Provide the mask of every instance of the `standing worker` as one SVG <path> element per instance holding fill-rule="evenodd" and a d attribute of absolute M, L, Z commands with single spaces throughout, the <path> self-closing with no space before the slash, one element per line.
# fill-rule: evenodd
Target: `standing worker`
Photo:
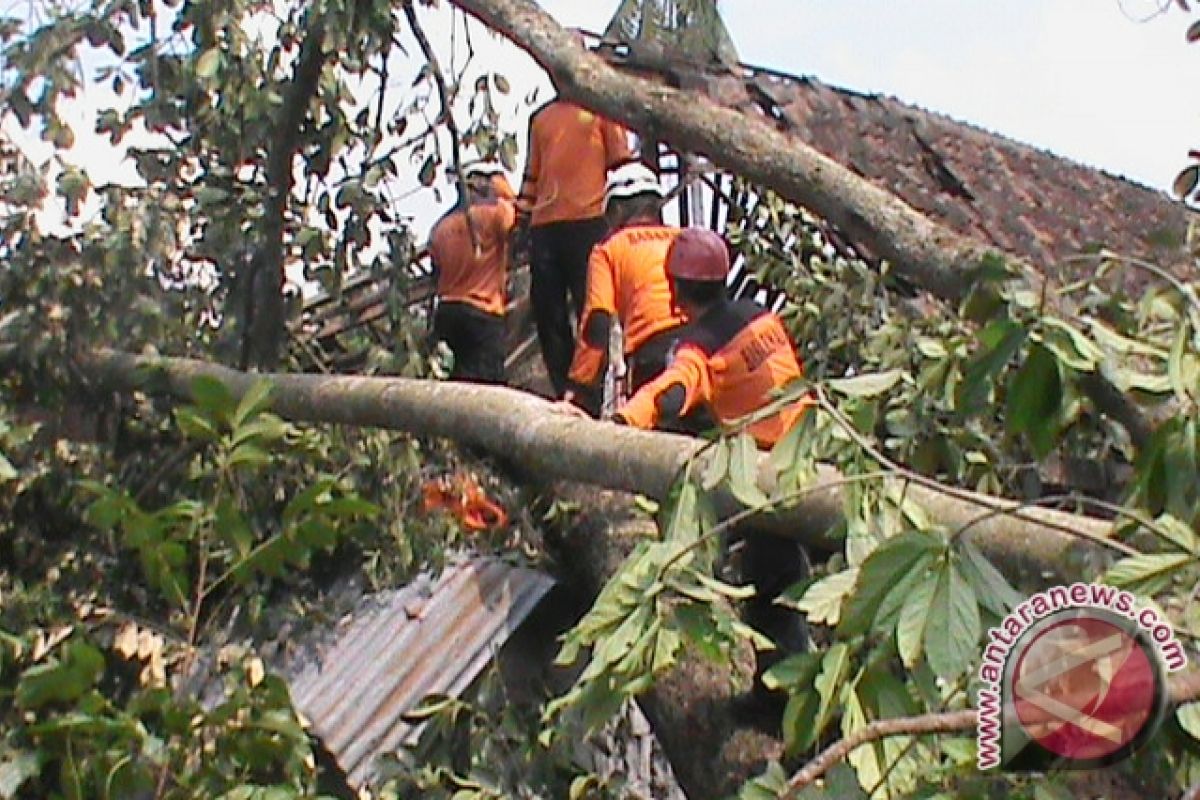
<path fill-rule="evenodd" d="M 433 328 L 435 338 L 446 343 L 454 356 L 452 379 L 491 383 L 504 383 L 505 323 L 509 238 L 515 224 L 516 211 L 512 202 L 495 196 L 496 177 L 503 177 L 502 168 L 491 162 L 479 162 L 463 169 L 463 179 L 468 197 L 463 197 L 433 228 L 428 249 L 433 263 L 438 299 Z"/>
<path fill-rule="evenodd" d="M 556 398 L 563 393 L 575 343 L 572 310 L 577 322 L 583 313 L 588 254 L 607 231 L 602 208 L 607 169 L 633 157 L 626 128 L 565 100 L 554 100 L 539 110 L 531 117 L 526 171 L 517 206 L 530 215 L 531 279 L 530 295 L 539 342 Z"/>
<path fill-rule="evenodd" d="M 609 338 L 614 322 L 620 323 L 624 337 L 623 348 L 634 392 L 666 367 L 668 356 L 684 318 L 673 306 L 665 267 L 668 252 L 681 230 L 661 223 L 661 210 L 664 194 L 657 176 L 641 163 L 628 163 L 613 170 L 608 179 L 604 196 L 605 214 L 613 232 L 592 250 L 588 266 L 586 300 L 564 400 L 595 409 L 600 382 L 607 368 Z"/>
<path fill-rule="evenodd" d="M 706 229 L 688 228 L 675 239 L 665 262 L 672 300 L 689 322 L 679 337 L 670 365 L 656 378 L 642 387 L 617 413 L 614 421 L 642 428 L 661 428 L 704 406 L 719 423 L 727 424 L 754 413 L 773 402 L 780 389 L 802 377 L 802 368 L 779 317 L 750 300 L 729 301 L 726 283 L 731 261 L 722 237 Z M 755 596 L 747 603 L 746 622 L 775 641 L 776 651 L 759 656 L 751 704 L 763 710 L 775 705 L 761 680 L 762 673 L 777 661 L 806 647 L 807 633 L 800 615 L 773 602 L 791 585 L 807 577 L 807 558 L 799 542 L 744 528 L 737 532 L 744 543 L 741 558 L 743 575 L 755 587 Z M 760 447 L 769 448 L 782 438 L 808 408 L 808 400 L 802 399 L 749 426 L 748 430 Z"/>

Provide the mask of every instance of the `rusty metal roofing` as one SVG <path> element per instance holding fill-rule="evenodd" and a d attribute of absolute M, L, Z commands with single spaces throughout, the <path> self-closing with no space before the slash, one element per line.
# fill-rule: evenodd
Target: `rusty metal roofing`
<path fill-rule="evenodd" d="M 290 683 L 293 701 L 356 790 L 371 784 L 375 757 L 415 743 L 422 726 L 401 719 L 430 694 L 456 696 L 466 689 L 555 582 L 542 572 L 513 566 L 496 558 L 480 557 L 449 566 L 436 581 L 425 575 L 402 590 L 372 596 L 341 624 L 333 637 L 319 649 L 316 659 Z"/>

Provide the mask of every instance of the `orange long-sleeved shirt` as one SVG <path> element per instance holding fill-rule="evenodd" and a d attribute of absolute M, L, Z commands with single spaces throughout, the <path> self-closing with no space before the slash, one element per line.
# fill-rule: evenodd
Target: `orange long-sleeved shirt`
<path fill-rule="evenodd" d="M 662 413 L 659 400 L 674 386 L 683 386 L 685 399 L 678 415 L 682 416 L 703 405 L 708 408 L 719 423 L 726 424 L 759 410 L 772 401 L 772 392 L 801 377 L 802 369 L 786 332 L 777 316 L 747 300 L 720 306 L 691 324 L 682 335 L 672 362 L 664 372 L 637 392 L 618 412 L 627 424 L 648 429 L 659 425 Z M 748 430 L 760 446 L 770 447 L 788 431 L 811 403 L 801 400 L 750 426 Z"/>
<path fill-rule="evenodd" d="M 684 319 L 672 306 L 665 265 L 668 250 L 682 229 L 656 224 L 627 226 L 613 233 L 593 249 L 589 258 L 585 304 L 574 356 L 569 374 L 570 381 L 582 386 L 595 385 L 606 356 L 604 350 L 590 343 L 585 335 L 591 316 L 602 311 L 620 322 L 624 333 L 624 352 L 629 355 L 657 333 L 680 326 Z"/>
<path fill-rule="evenodd" d="M 467 214 L 460 208 L 450 212 L 435 225 L 430 237 L 429 251 L 438 274 L 437 293 L 442 300 L 467 303 L 487 313 L 504 315 L 506 307 L 506 288 L 509 234 L 515 223 L 515 208 L 511 202 L 498 199 L 471 203 L 469 214 L 479 243 L 479 252 L 475 253 L 467 226 Z"/>
<path fill-rule="evenodd" d="M 608 168 L 633 158 L 626 128 L 569 102 L 556 100 L 543 107 L 531 117 L 526 169 L 520 196 L 522 205 L 531 209 L 531 225 L 538 226 L 560 221 L 591 219 L 603 216 L 603 197 Z"/>

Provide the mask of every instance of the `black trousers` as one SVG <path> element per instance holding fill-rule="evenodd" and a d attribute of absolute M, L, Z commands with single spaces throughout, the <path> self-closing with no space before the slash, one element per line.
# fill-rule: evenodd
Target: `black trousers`
<path fill-rule="evenodd" d="M 452 302 L 440 302 L 434 320 L 434 339 L 445 342 L 454 355 L 454 363 L 451 373 L 451 379 L 486 383 L 504 383 L 504 365 L 506 354 L 505 317 L 485 312 L 467 303 Z"/>
<path fill-rule="evenodd" d="M 531 302 L 541 351 L 555 395 L 560 397 L 565 390 L 586 294 L 588 258 L 592 248 L 607 234 L 607 225 L 603 217 L 584 220 L 556 222 L 531 228 Z"/>
<path fill-rule="evenodd" d="M 766 693 L 760 677 L 771 667 L 789 656 L 805 651 L 808 646 L 808 633 L 806 621 L 800 613 L 773 602 L 790 586 L 808 577 L 809 565 L 806 552 L 799 541 L 739 527 L 734 535 L 743 541 L 740 559 L 743 580 L 755 587 L 755 596 L 745 602 L 742 614 L 745 622 L 774 641 L 777 649 L 756 653 L 756 671 L 753 692 Z"/>

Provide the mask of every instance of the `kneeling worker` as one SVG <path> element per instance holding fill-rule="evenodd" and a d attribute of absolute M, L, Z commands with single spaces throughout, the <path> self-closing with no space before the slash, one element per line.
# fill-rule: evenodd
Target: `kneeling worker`
<path fill-rule="evenodd" d="M 671 364 L 657 377 L 639 390 L 616 414 L 615 421 L 643 428 L 662 428 L 704 406 L 719 423 L 729 423 L 760 410 L 773 401 L 775 391 L 803 376 L 789 336 L 777 316 L 750 300 L 729 301 L 726 286 L 731 259 L 722 237 L 706 229 L 688 228 L 677 237 L 668 253 L 666 267 L 673 302 L 689 322 L 680 334 Z M 738 531 L 745 544 L 741 556 L 743 575 L 757 590 L 745 613 L 747 623 L 775 641 L 777 650 L 759 656 L 752 700 L 764 705 L 773 705 L 761 681 L 762 672 L 782 658 L 806 648 L 807 634 L 800 615 L 773 602 L 786 588 L 807 576 L 807 559 L 799 542 L 743 528 Z M 801 399 L 747 428 L 760 447 L 772 447 L 797 422 L 809 404 Z"/>
<path fill-rule="evenodd" d="M 614 321 L 620 323 L 624 337 L 623 348 L 634 392 L 666 367 L 668 354 L 684 318 L 673 309 L 664 265 L 668 251 L 682 230 L 662 223 L 661 208 L 665 196 L 657 175 L 643 164 L 632 162 L 610 171 L 605 190 L 605 215 L 612 232 L 591 251 L 588 264 L 586 300 L 564 400 L 589 407 L 595 414 L 601 381 L 607 369 L 609 338 Z"/>
<path fill-rule="evenodd" d="M 435 338 L 445 342 L 454 356 L 452 379 L 501 384 L 504 380 L 506 290 L 510 234 L 515 225 L 516 213 L 513 203 L 495 196 L 496 176 L 503 176 L 499 165 L 482 161 L 464 168 L 463 178 L 470 197 L 469 214 L 475 242 L 467 223 L 467 198 L 462 198 L 433 228 L 428 249 L 433 263 L 438 299 L 433 328 Z"/>

